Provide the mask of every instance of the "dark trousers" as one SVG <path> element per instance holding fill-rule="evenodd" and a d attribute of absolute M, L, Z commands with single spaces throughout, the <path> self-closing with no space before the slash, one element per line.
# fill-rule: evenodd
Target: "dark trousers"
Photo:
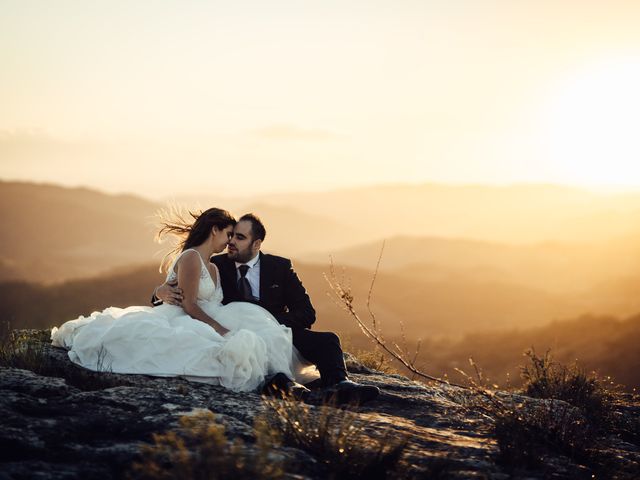
<path fill-rule="evenodd" d="M 343 353 L 338 335 L 331 332 L 316 332 L 308 329 L 292 328 L 293 344 L 305 359 L 317 366 L 320 373 L 323 385 L 328 386 L 347 379 L 346 367 L 344 362 Z"/>

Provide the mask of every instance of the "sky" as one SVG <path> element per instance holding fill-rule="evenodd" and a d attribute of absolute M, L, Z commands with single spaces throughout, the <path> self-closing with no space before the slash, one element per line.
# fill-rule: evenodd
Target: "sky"
<path fill-rule="evenodd" d="M 88 186 L 111 192 L 130 192 L 153 198 L 186 194 L 254 195 L 264 192 L 317 190 L 375 184 L 437 182 L 459 184 L 557 183 L 607 189 L 640 189 L 640 20 L 640 2 L 577 0 L 477 0 L 313 1 L 91 0 L 0 0 L 0 178 Z"/>

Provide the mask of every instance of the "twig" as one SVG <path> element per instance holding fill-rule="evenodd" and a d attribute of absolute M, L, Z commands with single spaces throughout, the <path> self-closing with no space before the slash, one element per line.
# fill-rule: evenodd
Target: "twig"
<path fill-rule="evenodd" d="M 354 298 L 351 292 L 350 288 L 345 288 L 337 279 L 332 258 L 330 265 L 330 278 L 325 274 L 325 279 L 345 310 L 354 318 L 357 324 L 365 335 L 379 345 L 389 355 L 400 363 L 408 370 L 414 374 L 425 379 L 465 389 L 470 389 L 471 387 L 457 384 L 444 379 L 438 378 L 421 371 L 415 365 L 415 357 L 411 360 L 407 359 L 407 354 L 396 343 L 392 343 L 395 350 L 388 345 L 378 329 L 376 329 L 375 316 L 369 307 L 370 305 L 371 294 L 378 271 L 382 252 L 381 252 L 369 291 L 369 297 L 367 303 L 368 310 L 373 320 L 372 322 L 373 328 L 371 328 L 360 318 L 353 305 Z"/>
<path fill-rule="evenodd" d="M 374 331 L 381 333 L 381 329 L 376 323 L 376 317 L 371 308 L 371 301 L 373 289 L 377 276 L 379 269 L 380 264 L 383 254 L 386 241 L 387 240 L 383 240 L 380 252 L 372 278 L 371 284 L 368 292 L 368 296 L 366 305 L 371 318 Z"/>

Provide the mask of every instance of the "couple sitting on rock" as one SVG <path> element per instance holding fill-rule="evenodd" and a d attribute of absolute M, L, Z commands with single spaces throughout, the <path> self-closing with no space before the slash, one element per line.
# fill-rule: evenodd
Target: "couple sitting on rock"
<path fill-rule="evenodd" d="M 361 403 L 376 398 L 379 393 L 378 387 L 358 384 L 348 379 L 339 338 L 333 333 L 310 330 L 315 320 L 315 310 L 289 259 L 263 253 L 259 250 L 267 232 L 259 218 L 248 213 L 236 221 L 226 210 L 211 208 L 186 221 L 178 215 L 164 220 L 160 234 L 173 234 L 182 238 L 168 267 L 166 282 L 155 290 L 152 300 L 155 307 L 137 306 L 122 308 L 113 307 L 65 323 L 52 331 L 52 344 L 69 349 L 70 360 L 86 368 L 121 373 L 184 377 L 191 380 L 221 385 L 234 391 L 253 391 L 259 389 L 264 393 L 279 393 L 305 401 L 310 392 L 302 383 L 322 384 L 322 400 L 338 404 Z"/>

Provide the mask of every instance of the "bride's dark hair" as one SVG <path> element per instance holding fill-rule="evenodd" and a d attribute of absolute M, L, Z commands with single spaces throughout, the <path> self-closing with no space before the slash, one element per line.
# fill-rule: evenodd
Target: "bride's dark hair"
<path fill-rule="evenodd" d="M 160 221 L 160 228 L 156 236 L 157 240 L 161 241 L 166 235 L 173 235 L 179 239 L 176 245 L 163 257 L 160 268 L 161 271 L 165 270 L 176 255 L 185 250 L 200 245 L 205 242 L 214 226 L 221 230 L 236 224 L 236 220 L 228 211 L 217 208 L 210 208 L 204 211 L 194 212 L 173 206 L 166 210 L 161 210 L 158 214 Z"/>

